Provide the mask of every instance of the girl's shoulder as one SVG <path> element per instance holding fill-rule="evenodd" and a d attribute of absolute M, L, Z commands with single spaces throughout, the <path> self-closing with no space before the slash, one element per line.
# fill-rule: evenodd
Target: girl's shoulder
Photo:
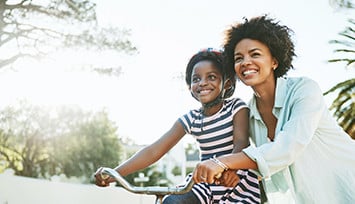
<path fill-rule="evenodd" d="M 232 97 L 234 98 L 229 98 L 224 100 L 224 104 L 233 104 L 244 103 L 245 105 L 245 101 L 238 97 Z"/>
<path fill-rule="evenodd" d="M 248 106 L 246 102 L 240 98 L 236 97 L 231 98 L 225 99 L 224 104 L 224 109 L 229 110 L 234 110 L 232 111 L 238 110 L 242 108 L 248 108 Z"/>

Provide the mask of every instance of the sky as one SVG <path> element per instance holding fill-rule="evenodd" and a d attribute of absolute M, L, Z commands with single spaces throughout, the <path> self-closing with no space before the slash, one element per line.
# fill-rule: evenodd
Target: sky
<path fill-rule="evenodd" d="M 0 105 L 15 103 L 19 98 L 26 98 L 35 103 L 48 105 L 69 104 L 76 104 L 86 108 L 96 110 L 104 107 L 109 113 L 110 117 L 116 124 L 118 128 L 117 134 L 121 137 L 129 138 L 139 144 L 149 144 L 164 134 L 178 118 L 193 108 L 198 108 L 199 104 L 191 96 L 181 76 L 190 57 L 203 47 L 221 47 L 223 36 L 223 31 L 233 22 L 259 15 L 268 14 L 289 27 L 295 32 L 294 39 L 297 57 L 294 62 L 295 69 L 289 72 L 288 76 L 307 76 L 317 81 L 324 92 L 339 82 L 355 77 L 354 69 L 345 69 L 344 64 L 338 63 L 328 64 L 327 60 L 336 56 L 332 51 L 336 48 L 327 42 L 339 38 L 338 33 L 344 29 L 351 13 L 344 11 L 338 12 L 331 8 L 327 0 L 297 1 L 273 0 L 251 0 L 247 1 L 227 0 L 216 1 L 208 0 L 181 0 L 177 1 L 167 0 L 96 0 L 97 6 L 97 16 L 100 25 L 129 29 L 131 34 L 129 39 L 138 50 L 137 54 L 130 56 L 94 53 L 90 57 L 98 62 L 122 67 L 121 75 L 112 77 L 105 76 L 69 69 L 77 63 L 84 62 L 89 59 L 80 53 L 62 53 L 56 57 L 40 64 L 30 63 L 18 64 L 22 69 L 15 71 L 0 71 L 0 89 L 4 95 Z M 235 96 L 248 101 L 252 93 L 250 88 L 238 83 Z"/>

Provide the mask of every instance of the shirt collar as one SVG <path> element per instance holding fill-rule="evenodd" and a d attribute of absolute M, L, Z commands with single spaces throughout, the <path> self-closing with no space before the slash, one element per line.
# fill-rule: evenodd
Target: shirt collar
<path fill-rule="evenodd" d="M 285 78 L 277 78 L 276 89 L 275 95 L 275 99 L 274 108 L 282 108 L 284 103 L 287 91 L 287 82 Z M 253 96 L 249 102 L 250 112 L 249 118 L 250 116 L 250 118 L 254 117 L 256 119 L 260 119 L 261 121 L 261 117 L 258 111 L 257 112 L 256 99 L 254 94 Z"/>
<path fill-rule="evenodd" d="M 285 78 L 277 78 L 276 89 L 275 95 L 275 99 L 274 108 L 282 108 L 284 103 L 287 91 L 287 82 Z"/>

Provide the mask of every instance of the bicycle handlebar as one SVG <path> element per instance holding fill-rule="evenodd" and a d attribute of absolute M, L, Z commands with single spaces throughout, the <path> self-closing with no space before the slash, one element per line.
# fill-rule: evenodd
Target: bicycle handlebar
<path fill-rule="evenodd" d="M 116 170 L 106 167 L 104 167 L 101 172 L 101 177 L 109 176 L 113 178 L 119 183 L 127 190 L 133 193 L 139 194 L 156 195 L 180 194 L 182 194 L 186 193 L 191 190 L 191 189 L 194 184 L 192 177 L 190 177 L 188 181 L 184 186 L 178 187 L 168 187 L 152 186 L 142 187 L 134 186 L 132 185 L 123 178 Z"/>

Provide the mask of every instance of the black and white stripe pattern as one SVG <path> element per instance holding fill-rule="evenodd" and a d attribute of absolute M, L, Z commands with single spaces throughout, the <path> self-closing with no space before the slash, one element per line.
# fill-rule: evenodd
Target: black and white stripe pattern
<path fill-rule="evenodd" d="M 233 117 L 241 108 L 247 108 L 247 105 L 240 98 L 226 99 L 222 108 L 215 114 L 211 116 L 204 116 L 200 109 L 191 111 L 180 118 L 179 120 L 187 133 L 194 136 L 198 143 L 200 148 L 200 158 L 202 161 L 210 158 L 215 155 L 218 156 L 231 153 L 233 149 Z M 260 192 L 258 186 L 258 180 L 256 175 L 253 172 L 240 170 L 236 173 L 240 176 L 241 180 L 235 188 L 229 188 L 217 185 L 209 185 L 204 183 L 194 184 L 193 191 L 202 204 L 219 203 L 260 203 Z"/>

